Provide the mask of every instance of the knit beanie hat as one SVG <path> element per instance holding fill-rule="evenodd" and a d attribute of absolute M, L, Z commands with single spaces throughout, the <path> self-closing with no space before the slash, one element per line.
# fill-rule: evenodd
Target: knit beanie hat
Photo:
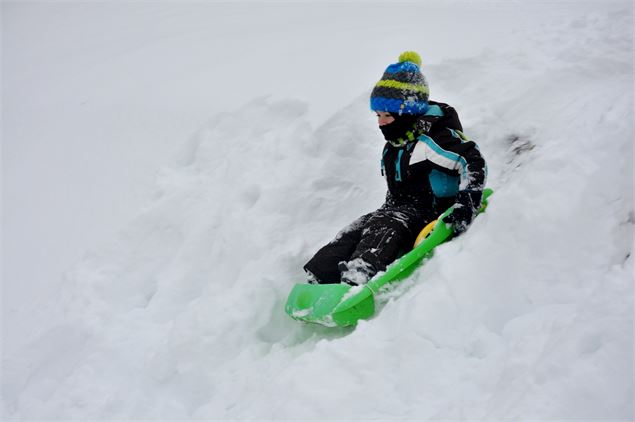
<path fill-rule="evenodd" d="M 403 114 L 420 115 L 425 114 L 428 108 L 429 89 L 427 82 L 420 70 L 422 61 L 419 55 L 413 51 L 406 51 L 399 56 L 399 62 L 388 66 L 380 81 L 376 84 L 371 94 L 370 107 L 373 111 L 381 111 L 393 113 L 399 115 Z"/>

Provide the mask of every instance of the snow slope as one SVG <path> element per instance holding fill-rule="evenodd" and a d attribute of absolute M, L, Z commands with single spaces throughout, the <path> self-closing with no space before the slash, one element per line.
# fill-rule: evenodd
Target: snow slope
<path fill-rule="evenodd" d="M 633 149 L 633 4 L 620 3 L 553 4 L 549 23 L 528 25 L 495 47 L 438 59 L 425 68 L 433 98 L 456 106 L 469 136 L 476 140 L 489 163 L 489 185 L 496 190 L 489 208 L 465 235 L 439 248 L 434 258 L 405 283 L 382 297 L 381 313 L 353 329 L 329 329 L 298 324 L 283 313 L 283 304 L 293 283 L 302 280 L 301 266 L 315 250 L 355 217 L 380 205 L 385 191 L 378 164 L 382 141 L 367 105 L 369 89 L 388 63 L 378 64 L 361 90 L 323 122 L 310 113 L 311 98 L 293 100 L 283 96 L 259 96 L 211 118 L 192 136 L 171 164 L 161 170 L 152 199 L 109 245 L 91 250 L 56 287 L 56 294 L 33 309 L 31 331 L 10 345 L 3 340 L 2 406 L 5 419 L 344 419 L 633 420 Z M 535 7 L 518 5 L 517 17 L 543 12 Z M 413 46 L 426 56 L 425 44 Z"/>

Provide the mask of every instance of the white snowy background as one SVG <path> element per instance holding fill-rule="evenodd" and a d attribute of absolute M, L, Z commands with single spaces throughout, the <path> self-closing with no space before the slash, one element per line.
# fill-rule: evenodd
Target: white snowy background
<path fill-rule="evenodd" d="M 563 2 L 288 2 L 284 3 L 122 2 L 2 2 L 2 419 L 126 419 L 633 420 L 633 223 L 633 5 L 632 1 Z M 382 139 L 368 106 L 368 94 L 385 69 L 404 49 L 420 52 L 433 99 L 455 105 L 468 135 L 478 142 L 489 164 L 489 186 L 496 189 L 490 207 L 465 235 L 439 248 L 434 258 L 383 300 L 381 312 L 353 329 L 330 329 L 295 323 L 282 310 L 292 285 L 303 280 L 302 264 L 344 225 L 381 204 L 386 187 L 378 169 Z"/>

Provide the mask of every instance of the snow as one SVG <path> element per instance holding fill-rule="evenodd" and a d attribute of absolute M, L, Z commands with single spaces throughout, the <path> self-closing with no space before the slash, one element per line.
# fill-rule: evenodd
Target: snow
<path fill-rule="evenodd" d="M 2 94 L 3 198 L 2 419 L 109 419 L 570 420 L 633 420 L 633 135 L 633 2 L 452 2 L 399 3 L 368 3 L 2 3 Z M 387 65 L 409 49 L 420 52 L 433 99 L 456 106 L 468 136 L 476 140 L 489 164 L 490 207 L 464 235 L 438 248 L 433 258 L 394 291 L 384 292 L 375 318 L 346 329 L 299 324 L 283 312 L 292 285 L 303 280 L 302 264 L 345 225 L 381 204 L 386 188 L 378 169 L 382 138 L 368 109 L 368 93 Z"/>

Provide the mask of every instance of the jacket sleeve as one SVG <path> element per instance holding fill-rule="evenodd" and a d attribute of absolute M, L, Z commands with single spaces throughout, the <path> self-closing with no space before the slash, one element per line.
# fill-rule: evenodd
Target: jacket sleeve
<path fill-rule="evenodd" d="M 459 191 L 482 191 L 485 187 L 487 172 L 487 165 L 479 150 L 478 146 L 467 138 L 463 133 L 457 130 L 447 129 L 452 135 L 452 139 L 446 143 L 445 148 L 450 151 L 458 155 L 457 169 L 459 172 L 460 178 Z"/>
<path fill-rule="evenodd" d="M 459 191 L 456 196 L 455 201 L 455 217 L 454 229 L 457 235 L 465 231 L 477 213 L 481 203 L 483 189 L 485 188 L 487 172 L 487 165 L 479 150 L 478 146 L 467 138 L 461 131 L 448 129 L 451 133 L 452 137 L 444 146 L 449 151 L 458 155 L 457 167 L 460 177 Z M 462 209 L 457 211 L 457 207 Z"/>
<path fill-rule="evenodd" d="M 422 145 L 418 145 L 413 156 L 414 161 L 428 160 L 441 167 L 451 171 L 457 171 L 459 175 L 459 191 L 456 198 L 456 202 L 476 212 L 480 204 L 482 192 L 485 186 L 487 171 L 487 166 L 476 144 L 468 139 L 462 132 L 456 129 L 445 128 L 441 131 L 437 132 L 434 139 L 428 136 L 421 137 Z"/>
<path fill-rule="evenodd" d="M 474 142 L 467 139 L 460 131 L 451 129 L 444 129 L 449 132 L 440 136 L 435 136 L 435 139 L 425 135 L 419 138 L 423 145 L 418 145 L 413 154 L 411 163 L 427 160 L 441 167 L 451 171 L 457 171 L 460 178 L 459 187 L 459 191 L 482 191 L 485 186 L 487 171 L 486 163 L 477 146 Z"/>

